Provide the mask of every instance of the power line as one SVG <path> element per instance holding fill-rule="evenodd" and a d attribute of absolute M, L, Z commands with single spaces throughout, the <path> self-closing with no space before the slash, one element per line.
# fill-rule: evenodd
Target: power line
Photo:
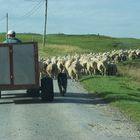
<path fill-rule="evenodd" d="M 48 0 L 44 0 L 45 2 L 45 16 L 44 25 L 44 29 L 43 42 L 43 47 L 45 47 L 46 40 L 46 36 L 47 24 L 47 11 L 48 7 L 47 9 L 48 5 Z M 32 10 L 25 15 L 25 18 L 28 14 L 28 16 L 34 13 L 35 8 L 36 10 L 36 5 Z M 27 1 L 31 1 L 35 2 L 35 0 L 25 0 Z M 41 1 L 44 1 L 42 0 L 38 2 L 41 3 Z M 37 8 L 38 9 L 40 6 Z M 39 4 L 38 3 L 38 5 L 39 5 Z"/>
<path fill-rule="evenodd" d="M 42 0 L 40 0 L 31 10 L 21 17 L 25 18 L 28 17 L 29 17 L 35 13 L 41 6 L 42 2 Z"/>
<path fill-rule="evenodd" d="M 28 12 L 21 17 L 21 18 L 25 18 L 29 17 L 39 10 L 41 8 L 42 4 L 43 3 L 45 3 L 41 0 L 39 1 L 38 2 L 29 12 Z"/>

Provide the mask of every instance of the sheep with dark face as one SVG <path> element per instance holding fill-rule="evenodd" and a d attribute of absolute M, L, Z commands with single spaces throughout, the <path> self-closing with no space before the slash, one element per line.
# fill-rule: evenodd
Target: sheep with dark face
<path fill-rule="evenodd" d="M 113 62 L 108 62 L 107 73 L 105 74 L 110 75 L 116 75 L 117 73 L 117 67 L 115 63 Z"/>
<path fill-rule="evenodd" d="M 140 50 L 138 49 L 137 48 L 136 53 L 137 59 L 140 59 Z"/>
<path fill-rule="evenodd" d="M 133 60 L 137 58 L 136 52 L 134 51 L 130 51 L 128 55 L 129 60 Z"/>

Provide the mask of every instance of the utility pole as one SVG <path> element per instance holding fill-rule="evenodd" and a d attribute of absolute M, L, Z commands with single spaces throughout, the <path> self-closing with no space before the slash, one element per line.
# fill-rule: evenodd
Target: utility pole
<path fill-rule="evenodd" d="M 43 41 L 42 46 L 45 47 L 46 41 L 46 34 L 47 20 L 47 10 L 48 4 L 48 0 L 45 0 L 45 15 L 44 28 Z M 27 1 L 31 1 L 35 2 L 37 0 L 24 0 Z"/>
<path fill-rule="evenodd" d="M 6 13 L 6 39 L 7 39 L 8 27 L 8 13 Z"/>
<path fill-rule="evenodd" d="M 47 12 L 48 0 L 45 0 L 45 16 L 44 29 L 43 42 L 43 47 L 45 47 L 46 41 L 46 32 L 47 20 Z"/>

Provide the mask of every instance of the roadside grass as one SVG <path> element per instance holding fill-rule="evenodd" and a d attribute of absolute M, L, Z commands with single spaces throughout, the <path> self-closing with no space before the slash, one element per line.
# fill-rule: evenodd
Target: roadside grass
<path fill-rule="evenodd" d="M 106 103 L 108 103 L 114 106 L 117 106 L 120 110 L 124 112 L 134 120 L 140 123 L 140 83 L 138 82 L 136 82 L 132 79 L 127 77 L 117 76 L 102 76 L 97 75 L 93 76 L 83 76 L 80 81 L 81 81 L 81 83 L 84 87 L 86 89 L 91 93 L 95 93 L 100 97 L 104 99 Z"/>
<path fill-rule="evenodd" d="M 123 62 L 118 64 L 117 66 L 119 73 L 123 76 L 131 77 L 134 81 L 136 81 L 140 82 L 140 60 L 138 59 L 139 60 L 127 61 Z"/>
<path fill-rule="evenodd" d="M 130 101 L 126 101 L 128 100 L 124 101 L 119 101 L 114 104 L 116 107 L 117 107 L 123 112 L 129 116 L 126 117 L 128 117 L 132 120 L 139 124 L 140 124 L 140 102 Z"/>

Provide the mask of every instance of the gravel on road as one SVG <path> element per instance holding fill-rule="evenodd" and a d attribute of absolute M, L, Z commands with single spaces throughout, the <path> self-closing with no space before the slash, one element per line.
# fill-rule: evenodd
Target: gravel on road
<path fill-rule="evenodd" d="M 58 89 L 57 82 L 58 81 L 54 80 L 54 85 L 55 97 L 53 102 L 49 103 L 41 102 L 40 97 L 33 98 L 29 97 L 23 97 L 25 91 L 2 91 L 2 99 L 0 99 L 0 140 L 140 140 L 140 132 L 136 126 L 130 121 L 122 115 L 119 111 L 111 109 L 108 104 L 104 103 L 100 98 L 98 98 L 93 94 L 88 94 L 86 90 L 77 82 L 68 81 L 68 93 L 64 97 L 60 96 Z"/>

